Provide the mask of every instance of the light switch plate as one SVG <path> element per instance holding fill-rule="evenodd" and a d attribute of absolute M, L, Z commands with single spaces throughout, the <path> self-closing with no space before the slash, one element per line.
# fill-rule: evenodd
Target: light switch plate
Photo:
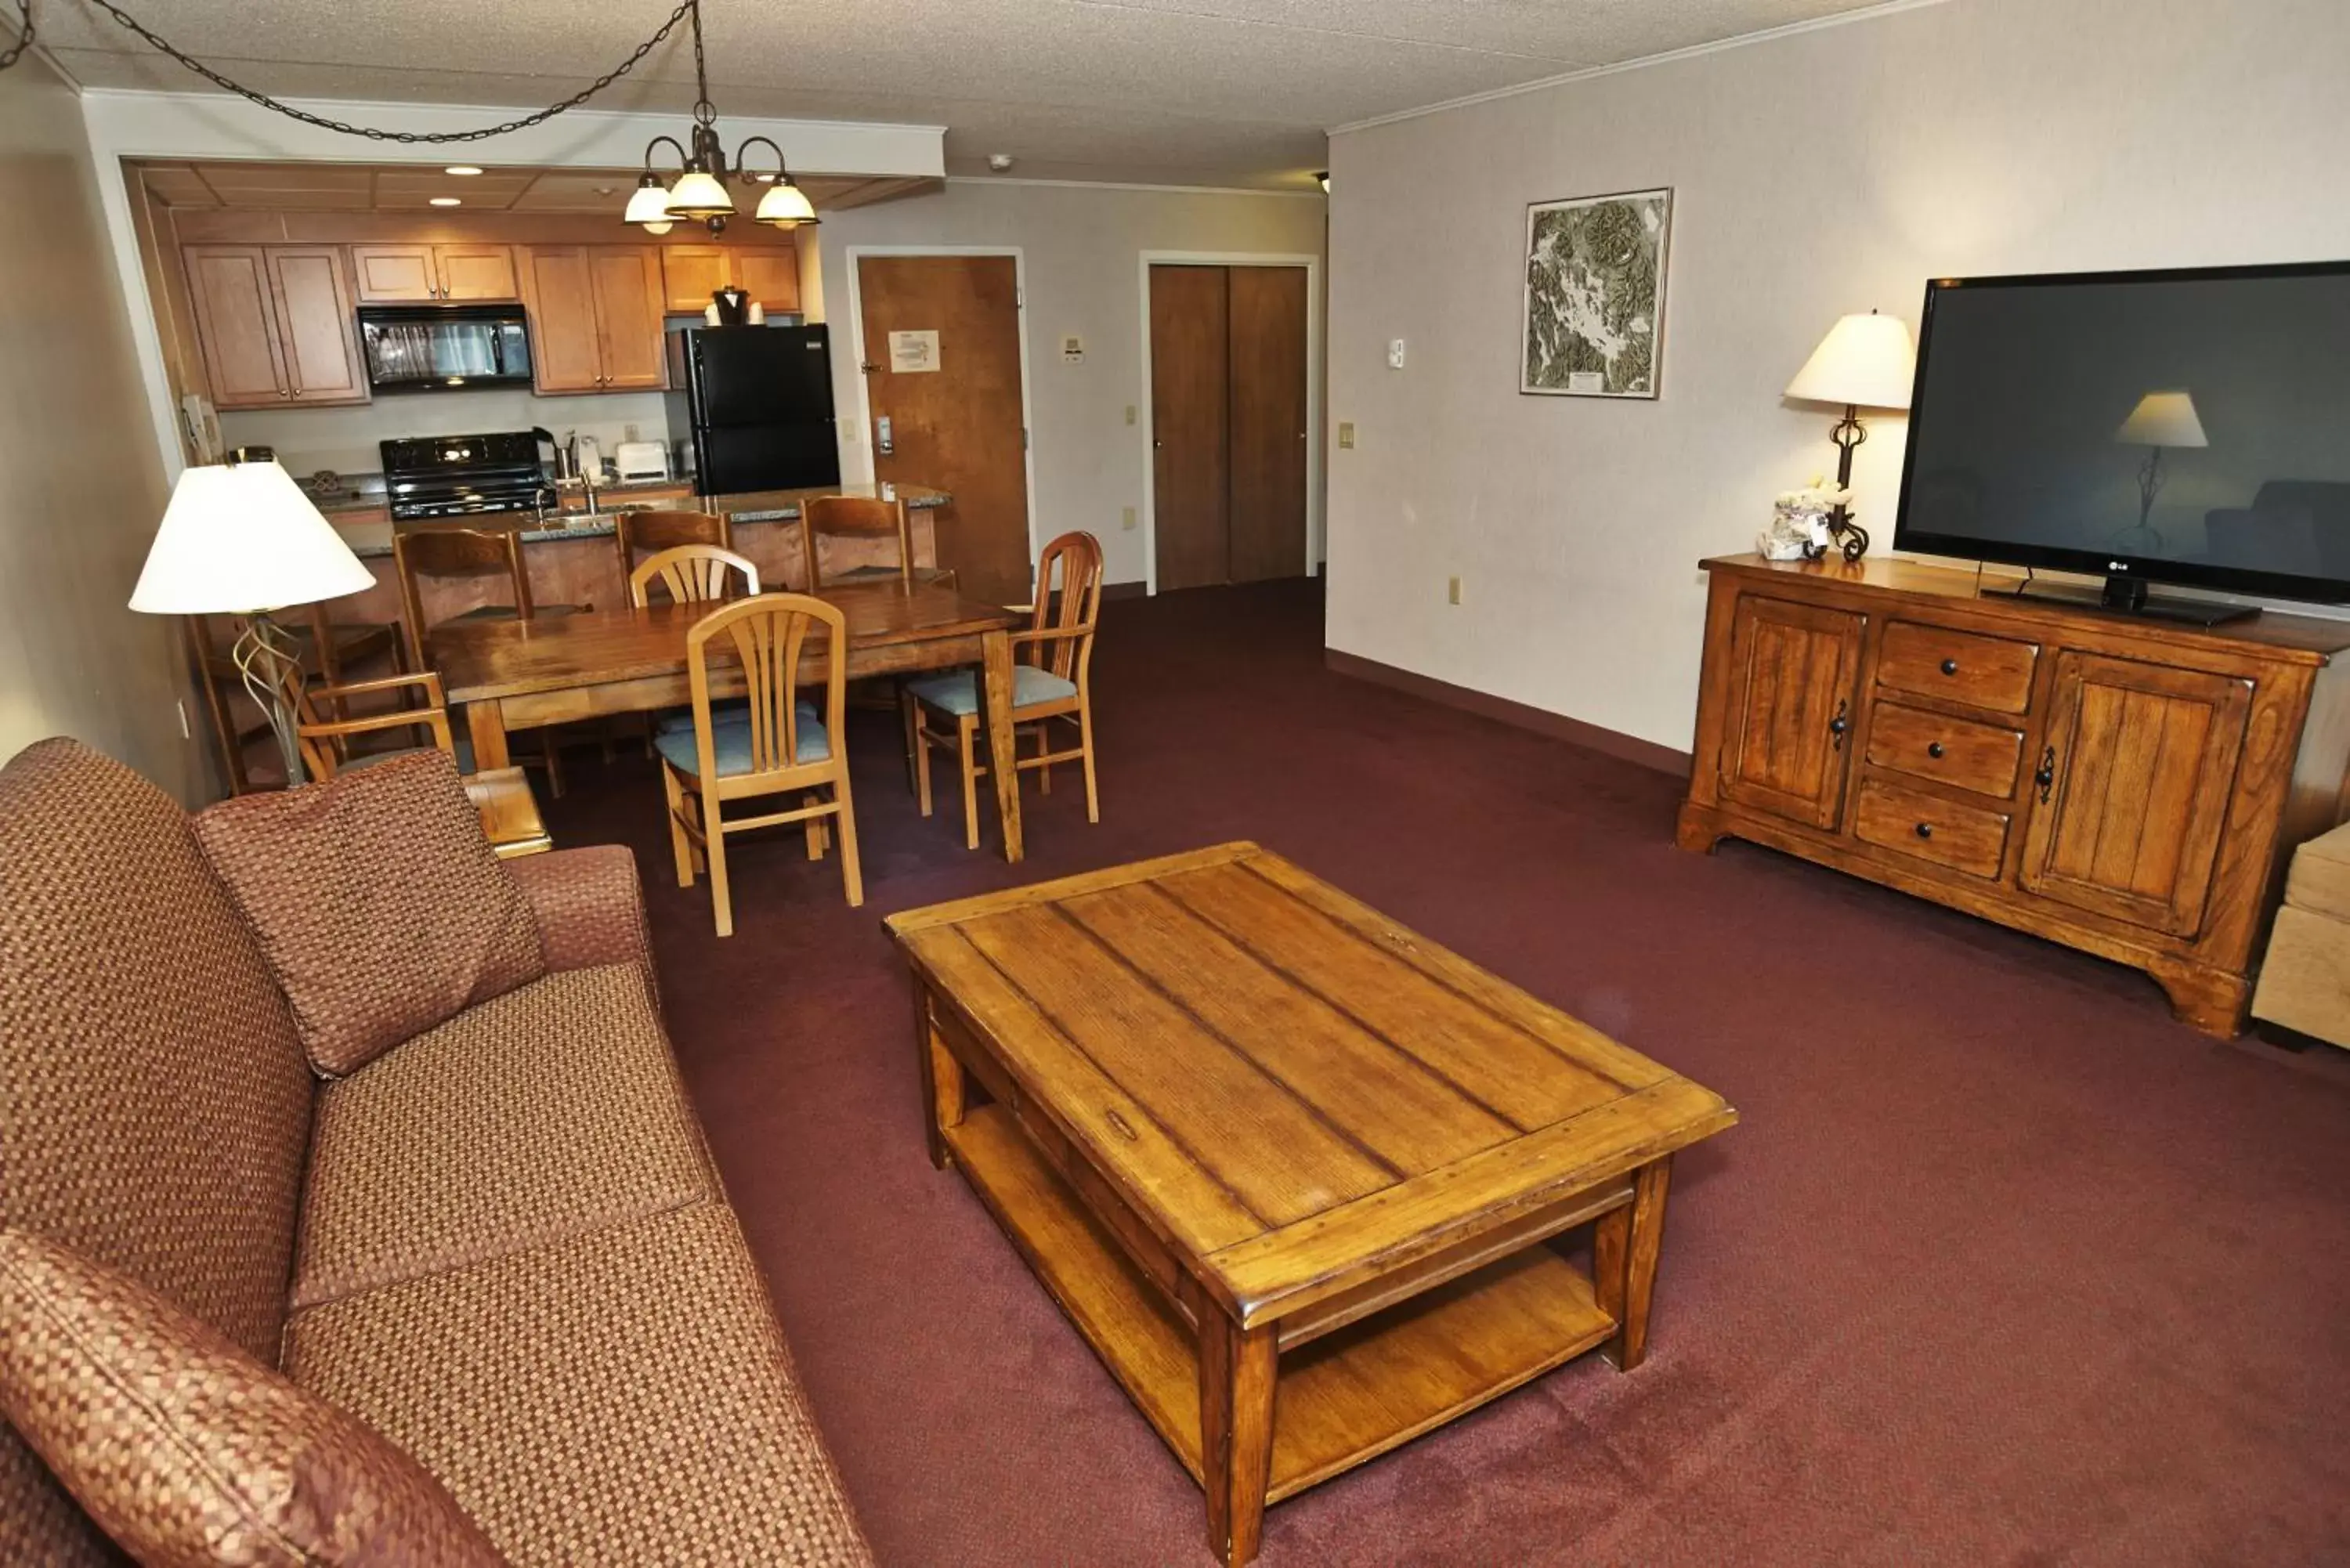
<path fill-rule="evenodd" d="M 1135 426 L 1138 421 L 1138 408 L 1134 405 L 1126 405 L 1125 410 L 1125 418 L 1124 422 L 1128 426 Z"/>
<path fill-rule="evenodd" d="M 1138 525 L 1137 508 L 1130 506 L 1122 508 L 1121 520 L 1122 530 L 1128 531 L 1134 530 Z"/>
<path fill-rule="evenodd" d="M 1337 444 L 1342 449 L 1353 449 L 1356 445 L 1356 427 L 1352 421 L 1341 421 L 1337 428 Z"/>

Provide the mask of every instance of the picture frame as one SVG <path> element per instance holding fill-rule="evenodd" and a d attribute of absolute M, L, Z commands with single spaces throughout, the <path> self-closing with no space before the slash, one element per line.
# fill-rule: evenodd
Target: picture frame
<path fill-rule="evenodd" d="M 1522 274 L 1521 394 L 1533 396 L 1591 397 L 1653 400 L 1660 397 L 1673 190 L 1661 188 L 1529 203 Z"/>

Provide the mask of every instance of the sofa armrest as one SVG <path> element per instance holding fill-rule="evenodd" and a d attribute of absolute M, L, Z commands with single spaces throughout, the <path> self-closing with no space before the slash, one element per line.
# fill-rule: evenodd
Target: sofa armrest
<path fill-rule="evenodd" d="M 631 850 L 623 846 L 599 846 L 562 850 L 501 863 L 525 893 L 536 920 L 546 968 L 551 971 L 615 964 L 638 966 L 658 1009 L 660 995 L 639 883 Z"/>

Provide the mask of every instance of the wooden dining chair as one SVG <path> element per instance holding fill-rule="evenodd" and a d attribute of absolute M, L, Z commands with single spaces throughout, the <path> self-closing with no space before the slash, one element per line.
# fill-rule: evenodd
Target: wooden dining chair
<path fill-rule="evenodd" d="M 724 842 L 727 834 L 801 823 L 810 860 L 823 857 L 837 823 L 847 902 L 860 907 L 863 892 L 844 732 L 847 644 L 845 617 L 837 607 L 809 596 L 771 593 L 728 606 L 705 616 L 688 631 L 687 652 L 692 726 L 658 738 L 678 884 L 690 888 L 701 865 L 709 871 L 717 935 L 732 935 L 733 920 Z M 746 709 L 739 718 L 723 718 L 712 702 L 712 659 L 738 667 Z M 797 798 L 795 808 L 730 819 L 723 812 L 726 801 L 777 795 Z M 823 659 L 823 706 L 798 697 L 799 674 L 805 657 Z"/>
<path fill-rule="evenodd" d="M 1014 771 L 1037 771 L 1041 787 L 1049 794 L 1052 765 L 1075 760 L 1081 763 L 1090 823 L 1099 820 L 1088 677 L 1104 572 L 1101 545 L 1093 535 L 1080 531 L 1063 535 L 1048 544 L 1040 555 L 1029 628 L 1013 633 Z M 931 750 L 954 750 L 960 764 L 968 848 L 979 847 L 977 780 L 988 772 L 976 758 L 982 714 L 978 674 L 968 668 L 907 682 L 902 696 L 909 753 L 922 815 L 932 815 Z M 1077 730 L 1075 748 L 1052 750 L 1052 725 L 1067 722 Z M 1039 748 L 1035 756 L 1017 756 L 1020 733 L 1034 734 Z"/>
<path fill-rule="evenodd" d="M 730 578 L 741 578 L 743 597 L 755 597 L 762 591 L 758 568 L 754 562 L 726 548 L 708 544 L 685 544 L 663 549 L 637 565 L 629 574 L 629 590 L 633 607 L 649 607 L 656 587 L 676 603 L 708 602 L 730 597 Z"/>
<path fill-rule="evenodd" d="M 245 747 L 269 732 L 265 715 L 246 723 L 240 711 L 244 708 L 243 677 L 227 650 L 234 632 L 226 640 L 216 636 L 212 617 L 182 617 L 191 664 L 203 688 L 207 711 L 231 794 L 241 794 L 260 787 L 246 768 Z M 409 670 L 408 642 L 400 622 L 338 622 L 331 619 L 328 604 L 313 604 L 306 613 L 288 616 L 283 628 L 292 639 L 302 668 L 327 688 L 340 688 L 345 671 L 389 655 L 396 674 Z M 328 711 L 338 717 L 346 716 L 343 697 L 329 699 Z"/>
<path fill-rule="evenodd" d="M 452 526 L 394 529 L 393 551 L 412 669 L 429 669 L 424 642 L 433 625 L 424 615 L 421 585 L 424 579 L 471 581 L 504 577 L 510 598 L 477 606 L 446 620 L 515 619 L 528 621 L 541 617 L 575 614 L 591 607 L 568 604 L 536 604 L 532 593 L 519 529 L 483 529 Z M 563 792 L 559 749 L 551 730 L 542 731 L 543 752 L 519 760 L 546 769 L 550 791 L 559 798 Z"/>
<path fill-rule="evenodd" d="M 730 551 L 733 546 L 731 519 L 727 514 L 682 510 L 621 511 L 614 514 L 615 541 L 622 582 L 631 579 L 641 555 L 692 545 L 714 545 Z"/>
<path fill-rule="evenodd" d="M 886 579 L 893 575 L 909 587 L 916 579 L 909 520 L 904 501 L 847 496 L 820 496 L 803 503 L 800 512 L 806 577 L 811 592 L 837 584 Z M 826 539 L 895 540 L 896 565 L 864 565 L 825 575 L 822 541 Z"/>

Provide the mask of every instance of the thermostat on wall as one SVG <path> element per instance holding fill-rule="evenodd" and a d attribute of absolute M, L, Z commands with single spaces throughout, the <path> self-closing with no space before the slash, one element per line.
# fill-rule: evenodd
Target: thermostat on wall
<path fill-rule="evenodd" d="M 1081 363 L 1085 356 L 1085 347 L 1081 337 L 1075 334 L 1065 334 L 1061 340 L 1061 350 L 1065 363 Z"/>

